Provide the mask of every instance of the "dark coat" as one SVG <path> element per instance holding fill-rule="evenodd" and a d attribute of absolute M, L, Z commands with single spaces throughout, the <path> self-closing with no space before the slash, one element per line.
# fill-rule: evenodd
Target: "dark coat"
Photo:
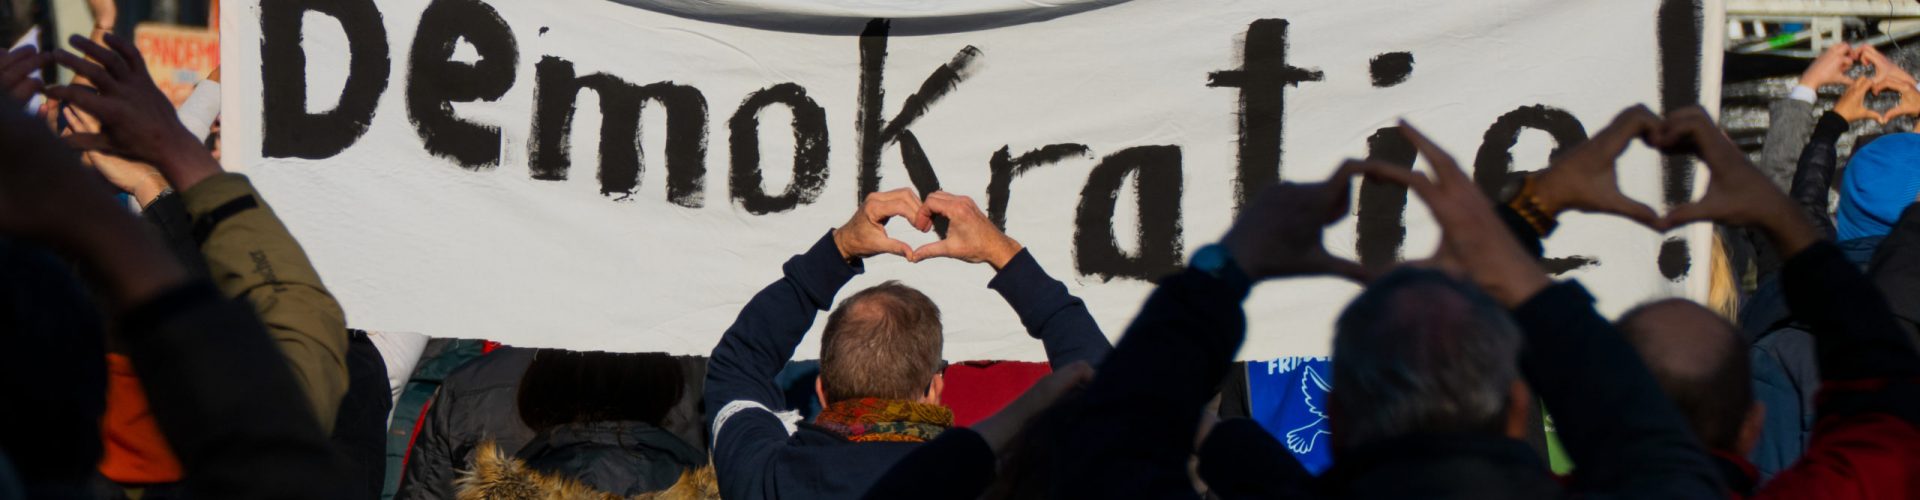
<path fill-rule="evenodd" d="M 475 450 L 482 442 L 492 440 L 505 450 L 518 450 L 532 439 L 534 433 L 520 419 L 516 404 L 519 382 L 538 350 L 503 346 L 468 363 L 447 376 L 440 390 L 427 409 L 426 421 L 421 425 L 406 462 L 396 499 L 451 500 L 455 493 L 453 482 L 459 470 L 468 468 Z"/>
<path fill-rule="evenodd" d="M 783 266 L 784 276 L 751 298 L 710 356 L 704 389 L 706 409 L 713 429 L 712 460 L 725 496 L 731 499 L 788 498 L 855 498 L 862 494 L 896 462 L 920 443 L 851 443 L 840 437 L 802 424 L 794 431 L 780 415 L 791 411 L 774 377 L 788 362 L 821 311 L 828 310 L 840 289 L 865 268 L 858 262 L 849 263 L 841 257 L 828 232 L 805 253 L 792 258 Z M 1048 276 L 1024 249 L 989 282 L 989 287 L 1003 296 L 1031 335 L 1043 343 L 1049 359 L 1056 367 L 1081 360 L 1096 362 L 1113 349 L 1079 299 L 1069 294 L 1064 284 Z"/>
<path fill-rule="evenodd" d="M 574 479 L 598 491 L 625 496 L 667 489 L 677 482 L 683 472 L 705 464 L 705 458 L 699 451 L 664 429 L 642 422 L 594 422 L 559 426 L 539 433 L 515 455 L 533 470 Z"/>

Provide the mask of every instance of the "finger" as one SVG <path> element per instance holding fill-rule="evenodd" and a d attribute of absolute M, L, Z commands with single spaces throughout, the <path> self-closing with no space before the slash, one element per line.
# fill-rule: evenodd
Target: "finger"
<path fill-rule="evenodd" d="M 1331 274 L 1342 277 L 1361 284 L 1369 282 L 1372 278 L 1372 274 L 1363 266 L 1357 262 L 1327 255 L 1323 265 Z"/>
<path fill-rule="evenodd" d="M 1643 104 L 1630 107 L 1620 113 L 1612 123 L 1595 135 L 1596 145 L 1603 148 L 1609 157 L 1617 158 L 1631 142 L 1635 138 L 1644 136 L 1657 129 L 1662 121 L 1648 108 Z"/>
<path fill-rule="evenodd" d="M 954 249 L 953 246 L 948 240 L 942 240 L 936 241 L 911 250 L 911 254 L 910 261 L 916 263 L 935 258 L 946 257 L 952 257 Z"/>
<path fill-rule="evenodd" d="M 1452 157 L 1406 121 L 1401 119 L 1399 126 L 1404 137 L 1413 144 L 1420 155 L 1428 160 L 1428 164 L 1435 170 L 1435 181 L 1446 183 L 1463 182 L 1470 182 L 1469 178 L 1458 166 Z"/>
<path fill-rule="evenodd" d="M 1652 208 L 1644 204 L 1630 199 L 1616 192 L 1608 203 L 1611 211 L 1648 227 L 1658 229 L 1660 225 L 1660 217 Z"/>
<path fill-rule="evenodd" d="M 148 70 L 143 56 L 136 45 L 117 35 L 110 32 L 105 34 L 104 38 L 108 45 L 129 64 L 129 68 L 141 75 L 147 74 Z"/>
<path fill-rule="evenodd" d="M 33 94 L 39 91 L 43 86 L 42 82 L 31 79 L 23 79 L 7 90 L 9 96 L 18 101 L 25 101 L 31 98 Z"/>
<path fill-rule="evenodd" d="M 44 88 L 44 93 L 52 98 L 69 103 L 94 116 L 101 123 L 114 123 L 122 110 L 122 103 L 95 93 L 68 86 L 56 86 Z"/>
<path fill-rule="evenodd" d="M 931 213 L 941 215 L 951 219 L 978 213 L 979 209 L 966 198 L 941 192 L 934 193 L 942 196 L 930 196 L 926 201 L 925 206 Z"/>
<path fill-rule="evenodd" d="M 110 140 L 102 134 L 92 133 L 74 133 L 61 138 L 76 150 L 89 151 L 108 150 L 113 148 Z"/>
<path fill-rule="evenodd" d="M 1681 205 L 1673 208 L 1664 218 L 1659 228 L 1663 231 L 1669 231 L 1692 223 L 1712 221 L 1718 218 L 1719 214 L 1709 206 L 1702 203 L 1696 202 Z"/>
<path fill-rule="evenodd" d="M 78 34 L 69 37 L 69 44 L 86 55 L 106 69 L 107 73 L 117 78 L 129 75 L 131 71 L 126 60 L 117 53 Z"/>
<path fill-rule="evenodd" d="M 890 200 L 878 200 L 869 202 L 862 210 L 870 220 L 877 225 L 884 226 L 888 219 L 893 217 L 914 218 L 920 211 L 914 200 L 896 199 Z"/>
<path fill-rule="evenodd" d="M 1423 174 L 1411 170 L 1405 167 L 1377 161 L 1355 161 L 1348 164 L 1354 169 L 1364 174 L 1371 179 L 1399 184 L 1413 190 L 1423 198 L 1428 197 L 1433 187 L 1433 183 Z"/>
<path fill-rule="evenodd" d="M 112 79 L 105 68 L 70 52 L 60 50 L 52 53 L 52 57 L 57 64 L 68 68 L 91 82 L 95 86 L 104 90 L 117 89 L 118 82 Z"/>

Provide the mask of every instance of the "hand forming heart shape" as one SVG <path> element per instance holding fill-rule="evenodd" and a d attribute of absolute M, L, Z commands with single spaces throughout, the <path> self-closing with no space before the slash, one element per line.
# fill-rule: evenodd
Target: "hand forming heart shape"
<path fill-rule="evenodd" d="M 881 254 L 899 255 L 915 263 L 935 258 L 946 257 L 972 263 L 989 263 L 996 269 L 1002 268 L 1023 249 L 1019 243 L 1006 235 L 993 223 L 971 198 L 940 191 L 932 192 L 922 201 L 910 187 L 869 194 L 851 219 L 833 233 L 833 239 L 843 258 L 851 260 Z M 949 221 L 946 238 L 915 248 L 888 235 L 884 224 L 893 217 L 904 217 L 917 230 L 924 232 L 932 230 L 934 215 L 945 217 Z"/>

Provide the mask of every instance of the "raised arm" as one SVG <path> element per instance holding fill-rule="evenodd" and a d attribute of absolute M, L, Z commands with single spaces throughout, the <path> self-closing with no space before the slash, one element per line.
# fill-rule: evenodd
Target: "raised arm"
<path fill-rule="evenodd" d="M 99 64 L 62 51 L 54 55 L 55 60 L 90 79 L 99 89 L 98 93 L 78 92 L 67 86 L 47 90 L 49 94 L 66 99 L 99 119 L 103 134 L 76 134 L 69 139 L 79 145 L 118 150 L 154 165 L 179 192 L 193 221 L 193 231 L 214 284 L 227 296 L 247 299 L 268 329 L 292 371 L 322 428 L 330 431 L 348 380 L 345 359 L 348 341 L 344 311 L 326 288 L 299 244 L 243 175 L 223 172 L 204 146 L 181 124 L 171 104 L 153 82 L 137 49 L 124 40 L 108 34 L 104 39 L 111 49 L 77 37 L 69 41 Z"/>
<path fill-rule="evenodd" d="M 1064 284 L 1048 275 L 1027 249 L 998 229 L 969 197 L 934 191 L 925 200 L 925 208 L 933 214 L 944 216 L 950 221 L 947 238 L 914 250 L 912 258 L 915 262 L 942 257 L 973 263 L 989 263 L 997 272 L 988 287 L 999 293 L 1014 310 L 1031 336 L 1042 341 L 1051 364 L 1055 369 L 1080 361 L 1099 363 L 1113 347 L 1096 324 L 1082 300 L 1070 294 Z"/>
<path fill-rule="evenodd" d="M 1505 228 L 1486 197 L 1446 153 L 1409 126 L 1401 127 L 1435 171 L 1433 180 L 1401 166 L 1372 164 L 1365 167 L 1368 175 L 1404 184 L 1426 201 L 1443 233 L 1438 264 L 1470 279 L 1511 309 L 1527 340 L 1519 363 L 1526 381 L 1554 415 L 1559 436 L 1578 467 L 1571 489 L 1588 494 L 1613 494 L 1635 498 L 1655 493 L 1690 492 L 1697 497 L 1716 497 L 1721 491 L 1710 459 L 1691 434 L 1681 414 L 1666 398 L 1635 352 L 1594 309 L 1591 297 L 1576 283 L 1553 285 L 1539 266 Z M 1645 108 L 1635 108 L 1621 119 L 1635 137 L 1658 123 Z"/>
<path fill-rule="evenodd" d="M 1330 255 L 1322 244 L 1322 231 L 1348 214 L 1352 170 L 1343 167 L 1329 182 L 1317 184 L 1284 184 L 1272 187 L 1247 206 L 1221 243 L 1198 250 L 1187 270 L 1162 280 L 1085 392 L 1085 419 L 1062 437 L 1057 482 L 1074 485 L 1079 498 L 1175 498 L 1195 495 L 1186 471 L 1204 407 L 1229 369 L 1246 333 L 1242 302 L 1256 280 L 1317 275 L 1338 275 L 1362 280 L 1366 273 L 1359 264 Z M 1246 478 L 1219 478 L 1223 483 Z"/>
<path fill-rule="evenodd" d="M 208 285 L 192 281 L 153 235 L 113 200 L 105 184 L 83 169 L 72 152 L 59 147 L 49 131 L 23 114 L 0 113 L 0 156 L 8 159 L 0 168 L 0 233 L 35 240 L 66 252 L 93 276 L 117 317 L 115 329 L 140 374 L 158 424 L 185 469 L 185 486 L 200 495 L 221 498 L 337 498 L 345 495 L 345 466 L 324 437 L 262 327 L 245 306 L 221 299 Z"/>
<path fill-rule="evenodd" d="M 1704 199 L 1677 208 L 1668 216 L 1675 224 L 1707 220 L 1759 229 L 1767 234 L 1785 260 L 1780 280 L 1793 316 L 1811 325 L 1822 382 L 1816 405 L 1817 421 L 1805 455 L 1761 488 L 1760 498 L 1911 498 L 1916 492 L 1910 485 L 1913 465 L 1920 461 L 1920 364 L 1920 353 L 1899 325 L 1881 292 L 1829 241 L 1825 240 L 1792 201 L 1768 184 L 1702 111 L 1676 117 L 1669 125 L 1670 143 L 1695 142 L 1712 175 Z"/>
<path fill-rule="evenodd" d="M 871 194 L 846 224 L 822 237 L 809 250 L 786 261 L 783 277 L 759 292 L 748 303 L 711 353 L 704 388 L 704 398 L 713 441 L 711 453 L 716 474 L 723 479 L 722 489 L 727 497 L 755 498 L 766 485 L 755 480 L 765 476 L 765 465 L 775 450 L 774 445 L 787 439 L 790 433 L 775 412 L 788 410 L 773 379 L 790 358 L 820 312 L 829 309 L 836 294 L 851 279 L 864 270 L 861 259 L 884 253 L 906 256 L 911 247 L 886 235 L 883 224 L 894 216 L 907 217 L 918 229 L 931 226 L 913 192 L 905 189 Z"/>

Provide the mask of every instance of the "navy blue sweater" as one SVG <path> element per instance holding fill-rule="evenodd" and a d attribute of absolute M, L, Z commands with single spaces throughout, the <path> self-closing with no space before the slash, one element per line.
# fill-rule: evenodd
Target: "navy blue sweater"
<path fill-rule="evenodd" d="M 789 498 L 852 498 L 862 494 L 894 463 L 917 447 L 918 443 L 853 443 L 803 423 L 791 434 L 775 412 L 786 411 L 783 394 L 774 383 L 774 376 L 787 363 L 819 314 L 830 308 L 840 288 L 865 269 L 859 262 L 850 263 L 840 257 L 829 233 L 803 254 L 793 257 L 783 266 L 784 276 L 751 299 L 711 354 L 704 392 L 707 416 L 712 422 L 713 446 L 711 452 L 722 495 L 729 499 Z M 1069 294 L 1064 284 L 1048 276 L 1024 249 L 989 282 L 989 287 L 1003 296 L 1032 336 L 1042 341 L 1054 367 L 1081 361 L 1098 362 L 1112 347 L 1079 299 Z"/>

